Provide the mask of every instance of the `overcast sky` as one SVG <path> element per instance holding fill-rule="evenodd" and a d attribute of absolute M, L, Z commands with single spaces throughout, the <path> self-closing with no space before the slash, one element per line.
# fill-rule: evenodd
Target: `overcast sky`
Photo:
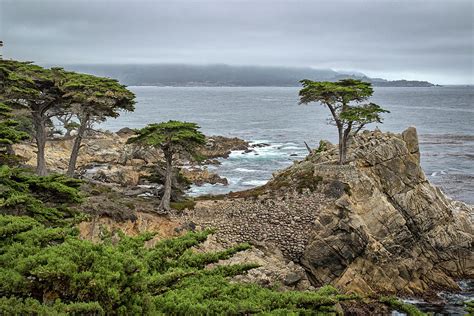
<path fill-rule="evenodd" d="M 166 1 L 114 0 L 0 0 L 0 40 L 4 40 L 3 57 L 52 64 L 91 63 L 172 63 L 304 66 L 360 71 L 372 76 L 378 76 L 390 79 L 421 79 L 443 84 L 474 83 L 473 64 L 474 46 L 473 25 L 474 15 L 473 0 L 401 0 L 397 1 L 371 0 L 299 0 L 172 0 Z"/>

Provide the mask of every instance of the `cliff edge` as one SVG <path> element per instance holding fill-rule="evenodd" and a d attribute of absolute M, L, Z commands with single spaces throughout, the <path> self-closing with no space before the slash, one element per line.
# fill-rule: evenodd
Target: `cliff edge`
<path fill-rule="evenodd" d="M 220 200 L 198 202 L 194 210 L 188 213 L 189 220 L 203 227 L 213 227 L 218 229 L 216 239 L 223 244 L 246 241 L 277 248 L 288 259 L 304 267 L 308 278 L 314 286 L 332 284 L 347 292 L 372 293 L 386 293 L 412 295 L 426 295 L 440 289 L 458 290 L 457 279 L 474 277 L 474 210 L 472 206 L 449 199 L 440 190 L 429 183 L 420 165 L 420 156 L 416 128 L 410 127 L 401 134 L 364 131 L 351 141 L 347 165 L 337 165 L 337 148 L 329 143 L 323 143 L 305 159 L 278 173 L 266 185 L 251 190 L 231 194 Z"/>

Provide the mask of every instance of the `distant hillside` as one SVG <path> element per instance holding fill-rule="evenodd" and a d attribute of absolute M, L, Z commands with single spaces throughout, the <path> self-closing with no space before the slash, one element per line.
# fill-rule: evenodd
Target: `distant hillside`
<path fill-rule="evenodd" d="M 322 69 L 287 67 L 245 66 L 213 65 L 203 65 L 157 64 L 130 64 L 128 65 L 69 65 L 64 68 L 98 75 L 116 78 L 126 85 L 135 86 L 143 86 L 147 85 L 158 86 L 298 86 L 301 79 L 321 80 L 334 81 L 345 78 L 354 78 L 372 82 L 376 86 L 397 86 L 406 87 L 419 86 L 428 87 L 434 85 L 425 81 L 408 81 L 404 80 L 390 81 L 378 78 L 370 78 L 361 73 L 349 74 L 340 73 L 330 69 Z"/>

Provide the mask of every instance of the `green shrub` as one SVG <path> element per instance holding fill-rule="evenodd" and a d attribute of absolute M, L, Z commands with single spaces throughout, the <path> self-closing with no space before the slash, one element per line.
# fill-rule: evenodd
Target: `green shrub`
<path fill-rule="evenodd" d="M 395 297 L 381 297 L 379 300 L 380 302 L 385 304 L 398 311 L 401 312 L 405 313 L 410 316 L 421 316 L 426 315 L 426 314 L 422 312 L 413 305 L 402 302 L 401 300 Z"/>
<path fill-rule="evenodd" d="M 465 302 L 465 309 L 469 316 L 470 315 L 474 315 L 474 300 L 469 301 Z"/>
<path fill-rule="evenodd" d="M 0 209 L 3 214 L 24 215 L 28 215 L 45 224 L 57 224 L 74 218 L 75 214 L 67 208 L 68 204 L 81 202 L 81 197 L 78 189 L 81 182 L 76 179 L 68 178 L 62 175 L 53 175 L 42 177 L 36 176 L 28 171 L 4 165 L 0 167 Z"/>
<path fill-rule="evenodd" d="M 164 239 L 151 248 L 145 247 L 145 242 L 152 238 L 152 233 L 131 238 L 121 234 L 118 242 L 109 236 L 97 244 L 78 238 L 76 229 L 67 226 L 57 227 L 48 227 L 31 217 L 23 216 L 0 215 L 0 298 L 0 314 L 97 314 L 145 315 L 168 314 L 224 314 L 231 315 L 256 313 L 284 315 L 293 313 L 314 314 L 318 312 L 334 312 L 336 302 L 355 298 L 338 294 L 334 288 L 326 287 L 314 292 L 278 292 L 252 284 L 242 284 L 229 281 L 229 277 L 245 273 L 256 266 L 252 263 L 237 265 L 218 265 L 210 268 L 208 264 L 229 258 L 238 252 L 248 249 L 251 245 L 241 244 L 223 251 L 202 253 L 193 251 L 193 247 L 205 241 L 210 232 L 195 232 L 173 239 Z"/>

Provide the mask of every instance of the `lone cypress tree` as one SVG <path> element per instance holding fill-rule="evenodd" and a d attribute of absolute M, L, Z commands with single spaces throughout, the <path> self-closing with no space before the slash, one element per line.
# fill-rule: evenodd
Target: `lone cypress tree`
<path fill-rule="evenodd" d="M 166 211 L 170 211 L 170 204 L 172 184 L 173 161 L 175 154 L 179 153 L 186 154 L 194 154 L 195 147 L 205 143 L 205 136 L 198 130 L 199 126 L 195 123 L 176 121 L 170 121 L 157 124 L 151 124 L 139 130 L 137 135 L 129 139 L 127 143 L 134 143 L 140 146 L 159 149 L 163 152 L 166 163 L 166 171 L 163 197 L 160 203 L 160 209 Z"/>
<path fill-rule="evenodd" d="M 331 112 L 332 118 L 338 130 L 339 140 L 339 164 L 343 165 L 346 161 L 346 157 L 349 137 L 356 134 L 366 125 L 373 122 L 382 123 L 381 113 L 389 113 L 389 111 L 385 110 L 375 103 L 364 103 L 374 93 L 370 83 L 364 82 L 360 80 L 349 79 L 341 80 L 337 82 L 317 82 L 305 79 L 300 81 L 304 87 L 299 91 L 300 100 L 300 104 L 307 104 L 313 102 L 319 102 L 327 106 Z"/>

